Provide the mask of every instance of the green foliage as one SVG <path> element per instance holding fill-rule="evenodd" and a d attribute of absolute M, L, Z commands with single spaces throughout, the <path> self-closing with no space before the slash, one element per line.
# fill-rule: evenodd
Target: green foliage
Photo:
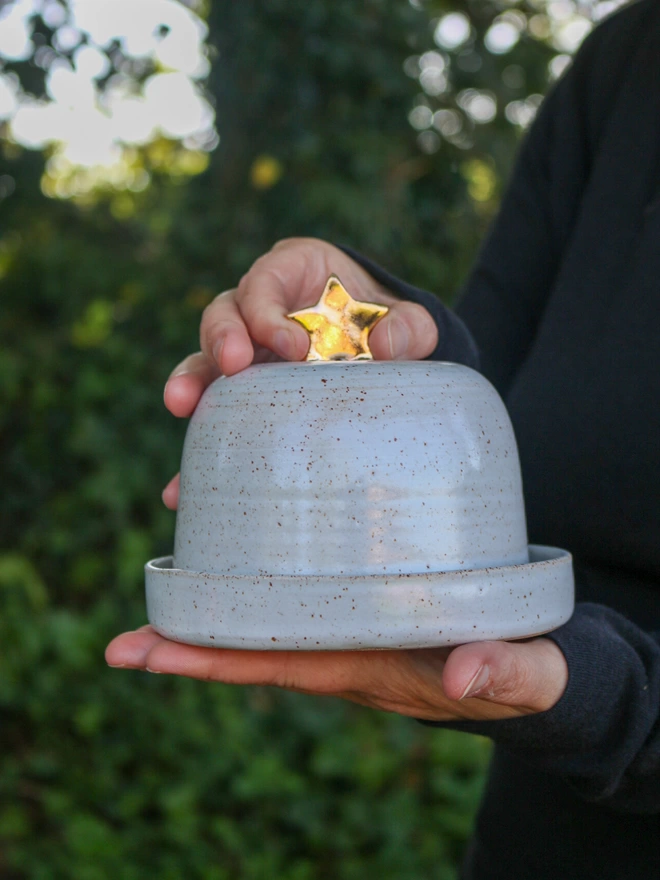
<path fill-rule="evenodd" d="M 212 878 L 357 878 L 373 872 L 392 878 L 425 876 L 434 864 L 433 876 L 449 877 L 479 795 L 479 774 L 488 755 L 484 741 L 452 734 L 437 735 L 404 719 L 387 718 L 353 707 L 258 689 L 250 691 L 106 669 L 101 661 L 105 640 L 126 622 L 120 597 L 107 591 L 84 612 L 51 600 L 37 571 L 24 557 L 7 554 L 0 559 L 2 674 L 0 693 L 4 748 L 0 760 L 0 830 L 3 876 L 57 878 L 171 877 Z"/>
<path fill-rule="evenodd" d="M 494 209 L 518 135 L 500 114 L 492 125 L 470 128 L 470 141 L 426 153 L 406 117 L 420 99 L 420 84 L 403 70 L 405 58 L 433 49 L 431 15 L 453 8 L 444 2 L 427 11 L 421 3 L 339 0 L 217 0 L 209 5 L 210 39 L 216 54 L 209 85 L 221 140 L 206 170 L 192 178 L 150 166 L 153 184 L 143 192 L 103 196 L 85 205 L 47 199 L 40 190 L 45 157 L 0 140 L 0 163 L 16 186 L 3 203 L 0 249 L 0 432 L 3 492 L 0 507 L 0 875 L 33 880 L 136 878 L 227 880 L 352 880 L 356 878 L 452 878 L 478 802 L 488 750 L 486 742 L 334 702 L 107 670 L 103 647 L 118 631 L 144 623 L 142 564 L 171 550 L 173 516 L 159 505 L 159 489 L 177 468 L 184 426 L 173 422 L 161 405 L 162 384 L 172 366 L 194 347 L 201 310 L 215 292 L 233 285 L 254 259 L 283 235 L 314 235 L 355 245 L 410 279 L 452 298 Z M 483 63 L 478 74 L 456 68 L 448 107 L 461 87 L 489 88 L 502 102 L 517 97 L 515 78 L 501 79 L 504 68 L 522 64 L 530 90 L 544 89 L 549 48 L 526 39 L 508 57 L 489 57 L 479 41 L 499 5 L 468 3 Z M 422 96 L 432 110 L 442 104 Z"/>

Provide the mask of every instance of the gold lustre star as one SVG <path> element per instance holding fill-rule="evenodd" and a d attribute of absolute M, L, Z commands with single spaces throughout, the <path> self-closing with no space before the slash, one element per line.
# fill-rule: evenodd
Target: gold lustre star
<path fill-rule="evenodd" d="M 368 334 L 377 321 L 390 310 L 386 306 L 354 300 L 343 286 L 338 277 L 331 275 L 320 299 L 316 305 L 289 314 L 288 317 L 303 325 L 310 338 L 310 347 L 305 360 L 310 361 L 351 360 L 373 360 L 368 344 Z"/>

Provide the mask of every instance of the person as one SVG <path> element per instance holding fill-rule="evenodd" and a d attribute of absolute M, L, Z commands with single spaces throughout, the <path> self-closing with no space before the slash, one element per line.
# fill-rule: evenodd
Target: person
<path fill-rule="evenodd" d="M 507 405 L 519 441 L 530 541 L 569 548 L 574 554 L 578 603 L 572 619 L 557 631 L 522 643 L 487 642 L 419 651 L 296 653 L 224 651 L 169 643 L 148 627 L 117 637 L 106 650 L 108 663 L 217 681 L 275 686 L 348 699 L 364 705 L 491 737 L 495 744 L 491 770 L 464 871 L 469 880 L 505 878 L 589 878 L 660 878 L 660 4 L 641 0 L 612 15 L 589 36 L 567 72 L 546 99 L 524 143 L 502 207 L 468 281 L 456 314 L 352 250 L 309 239 L 286 240 L 258 260 L 234 290 L 221 294 L 203 314 L 200 350 L 176 368 L 165 389 L 165 403 L 174 415 L 189 416 L 209 381 L 271 357 L 300 360 L 306 353 L 307 335 L 283 316 L 310 303 L 332 271 L 363 298 L 391 305 L 391 312 L 374 329 L 370 342 L 376 358 L 443 358 L 475 365 L 496 385 Z M 176 505 L 176 479 L 163 492 L 167 506 Z"/>

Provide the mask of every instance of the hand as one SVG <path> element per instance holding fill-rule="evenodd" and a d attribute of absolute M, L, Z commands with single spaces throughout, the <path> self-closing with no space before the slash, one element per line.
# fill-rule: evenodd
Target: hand
<path fill-rule="evenodd" d="M 165 640 L 148 625 L 142 629 L 116 637 L 106 649 L 106 660 L 110 665 L 232 684 L 272 686 L 308 694 L 338 697 L 373 708 L 422 719 L 440 721 L 467 720 L 489 720 L 515 717 L 548 710 L 559 700 L 566 686 L 568 675 L 565 658 L 554 642 L 542 637 L 519 643 L 483 642 L 456 647 L 401 651 L 312 652 L 241 651 L 189 646 Z"/>
<path fill-rule="evenodd" d="M 291 239 L 280 242 L 268 253 L 258 259 L 236 288 L 220 294 L 205 310 L 200 329 L 201 352 L 191 355 L 175 368 L 166 384 L 164 396 L 166 406 L 177 417 L 190 417 L 207 385 L 220 375 L 233 375 L 253 363 L 277 360 L 301 361 L 307 354 L 309 339 L 303 328 L 287 318 L 286 314 L 317 302 L 330 274 L 337 274 L 348 290 L 358 299 L 386 304 L 391 310 L 374 328 L 368 340 L 375 359 L 420 359 L 431 353 L 437 344 L 437 327 L 424 307 L 396 299 L 353 260 L 336 247 L 316 239 Z M 174 510 L 178 499 L 178 476 L 163 491 L 163 501 Z"/>
<path fill-rule="evenodd" d="M 404 651 L 328 652 L 258 652 L 195 647 L 167 641 L 148 626 L 116 637 L 106 649 L 106 659 L 110 665 L 235 684 L 269 685 L 304 693 L 339 697 L 370 707 L 428 720 L 481 720 L 513 717 L 547 710 L 557 702 L 565 689 L 568 673 L 564 656 L 554 642 L 541 638 L 521 643 L 485 642 L 457 647 Z M 418 305 L 397 300 L 343 252 L 326 243 L 311 239 L 295 239 L 281 242 L 256 262 L 237 287 L 218 296 L 204 312 L 200 334 L 202 351 L 185 359 L 173 372 L 165 388 L 165 403 L 173 414 L 184 417 L 192 413 L 207 385 L 220 374 L 231 375 L 254 363 L 277 359 L 302 360 L 308 349 L 308 337 L 302 328 L 285 318 L 287 313 L 314 303 L 330 274 L 336 273 L 357 298 L 387 304 L 391 310 L 370 334 L 370 346 L 376 359 L 423 358 L 437 345 L 437 329 L 429 314 Z M 164 502 L 173 509 L 178 501 L 178 477 L 163 491 Z"/>

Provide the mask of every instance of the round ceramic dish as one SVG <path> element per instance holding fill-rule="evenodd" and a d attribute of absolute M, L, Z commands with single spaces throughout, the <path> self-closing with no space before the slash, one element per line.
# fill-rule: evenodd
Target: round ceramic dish
<path fill-rule="evenodd" d="M 258 649 L 358 649 L 427 647 L 490 638 L 522 638 L 555 628 L 569 618 L 574 604 L 571 555 L 551 548 L 528 547 L 520 469 L 513 430 L 505 407 L 495 390 L 479 373 L 457 364 L 418 362 L 326 362 L 259 365 L 209 385 L 190 422 L 184 446 L 173 558 L 154 560 L 145 568 L 149 622 L 166 637 L 189 643 Z"/>
<path fill-rule="evenodd" d="M 399 575 L 378 575 L 337 578 L 329 576 L 229 576 L 172 569 L 172 556 L 152 561 L 146 567 L 147 618 L 159 633 L 172 640 L 196 645 L 261 650 L 347 650 L 420 648 L 452 645 L 487 639 L 517 639 L 548 632 L 570 619 L 573 608 L 573 573 L 570 553 L 553 548 L 529 546 L 530 563 L 486 569 Z"/>

